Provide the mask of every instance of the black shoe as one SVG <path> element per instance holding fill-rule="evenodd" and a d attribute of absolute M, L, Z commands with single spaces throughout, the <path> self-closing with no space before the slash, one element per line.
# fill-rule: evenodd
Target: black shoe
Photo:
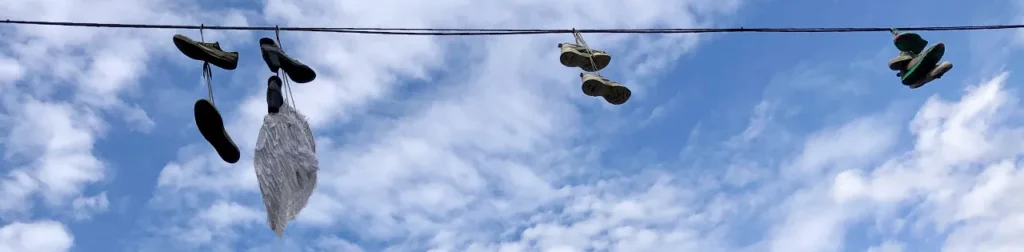
<path fill-rule="evenodd" d="M 289 56 L 283 52 L 280 47 L 277 46 L 273 39 L 265 37 L 259 40 L 263 59 L 269 67 L 270 71 L 275 73 L 282 68 L 292 81 L 299 83 L 307 83 L 313 81 L 317 74 L 308 66 Z"/>
<path fill-rule="evenodd" d="M 173 37 L 173 41 L 176 47 L 186 56 L 195 60 L 208 62 L 220 68 L 227 70 L 233 70 L 237 68 L 238 60 L 238 52 L 226 52 L 221 49 L 218 42 L 208 43 L 195 41 L 181 34 L 177 34 Z"/>
<path fill-rule="evenodd" d="M 216 108 L 211 102 L 205 99 L 199 99 L 194 106 L 194 112 L 195 120 L 200 132 L 207 141 L 212 145 L 223 160 L 228 163 L 236 163 L 240 158 L 240 152 L 237 146 L 232 140 L 225 129 L 223 120 Z"/>
<path fill-rule="evenodd" d="M 281 90 L 281 85 L 282 81 L 278 76 L 274 75 L 269 78 L 268 80 L 267 97 L 268 113 L 278 113 L 281 107 L 284 103 L 284 99 Z"/>

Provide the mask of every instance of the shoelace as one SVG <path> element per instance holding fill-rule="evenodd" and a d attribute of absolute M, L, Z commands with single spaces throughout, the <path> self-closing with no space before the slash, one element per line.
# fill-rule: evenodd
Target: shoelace
<path fill-rule="evenodd" d="M 203 78 L 208 89 L 208 97 L 212 105 L 213 104 L 215 108 L 216 107 L 212 86 L 212 70 L 209 62 L 204 62 L 203 67 Z"/>
<path fill-rule="evenodd" d="M 204 62 L 203 67 L 203 78 L 208 89 L 208 96 L 209 100 L 214 107 L 216 107 L 213 91 L 212 84 L 212 69 L 209 62 Z M 203 31 L 204 25 L 200 25 L 200 30 L 199 28 L 201 38 L 200 42 L 205 44 L 205 36 Z"/>

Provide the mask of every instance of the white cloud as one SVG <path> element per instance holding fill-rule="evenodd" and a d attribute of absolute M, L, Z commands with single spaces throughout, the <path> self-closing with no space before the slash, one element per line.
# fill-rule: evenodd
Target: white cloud
<path fill-rule="evenodd" d="M 817 202 L 804 202 L 788 212 L 793 216 L 787 223 L 795 223 L 798 228 L 784 233 L 775 241 L 790 247 L 801 241 L 832 241 L 804 246 L 800 250 L 784 249 L 779 251 L 834 251 L 838 249 L 836 241 L 842 241 L 841 232 L 848 229 L 850 223 L 839 220 L 856 220 L 871 212 L 885 226 L 900 226 L 904 218 L 911 217 L 912 224 L 919 227 L 932 226 L 938 229 L 932 231 L 916 229 L 928 235 L 938 235 L 949 232 L 943 251 L 1012 251 L 1022 245 L 1013 237 L 1024 234 L 1024 229 L 1018 228 L 1019 211 L 1024 210 L 1024 204 L 1015 198 L 1022 188 L 1016 185 L 1020 177 L 1018 164 L 1023 153 L 1018 143 L 1024 139 L 1024 127 L 1016 122 L 1019 106 L 1016 93 L 1004 88 L 1009 76 L 1003 73 L 977 86 L 972 86 L 959 101 L 946 101 L 934 97 L 924 104 L 909 125 L 915 137 L 910 150 L 885 153 L 880 165 L 864 164 L 860 162 L 843 162 L 859 165 L 835 175 L 826 175 L 835 179 L 823 180 L 833 187 L 831 203 L 825 196 L 817 196 Z M 866 139 L 888 135 L 875 132 L 846 131 L 844 135 L 829 137 L 835 146 L 843 146 L 846 150 L 868 149 L 849 145 L 858 143 L 870 143 Z M 878 251 L 897 250 L 906 246 L 889 244 L 874 248 Z M 893 206 L 909 207 L 915 212 L 907 217 L 905 211 L 891 211 Z M 819 239 L 804 239 L 811 235 L 832 235 Z M 875 147 L 882 149 L 893 145 L 876 142 Z M 786 224 L 782 230 L 790 229 L 795 224 Z M 790 200 L 806 197 L 795 195 Z"/>
<path fill-rule="evenodd" d="M 316 241 L 316 246 L 323 251 L 350 252 L 363 252 L 366 251 L 359 246 L 348 241 L 337 237 L 331 236 L 322 237 Z"/>
<path fill-rule="evenodd" d="M 4 151 L 5 163 L 0 170 L 0 218 L 6 225 L 3 230 L 2 251 L 66 251 L 72 244 L 71 236 L 62 224 L 52 221 L 30 223 L 18 222 L 42 213 L 53 213 L 51 217 L 63 220 L 61 213 L 75 220 L 89 220 L 94 214 L 106 211 L 110 203 L 101 183 L 107 178 L 109 163 L 97 154 L 96 145 L 113 127 L 104 116 L 122 117 L 125 122 L 140 132 L 148 132 L 156 126 L 144 110 L 130 100 L 139 95 L 140 87 L 168 85 L 169 81 L 147 81 L 142 85 L 141 77 L 160 72 L 159 68 L 151 68 L 147 62 L 174 51 L 167 33 L 134 29 L 20 26 L 10 26 L 2 30 L 0 65 L 0 145 Z M 124 0 L 78 1 L 54 0 L 40 1 L 8 0 L 2 2 L 9 19 L 127 23 L 199 23 L 199 19 L 213 25 L 222 17 L 237 23 L 239 19 L 230 15 L 220 16 L 197 11 L 197 3 L 159 0 L 129 1 Z M 216 38 L 219 32 L 208 32 Z"/>
<path fill-rule="evenodd" d="M 54 221 L 44 220 L 30 223 L 16 222 L 0 227 L 0 252 L 22 252 L 26 251 L 41 252 L 64 252 L 69 250 L 74 243 L 74 239 L 70 232 L 63 224 Z"/>
<path fill-rule="evenodd" d="M 152 119 L 145 110 L 141 109 L 138 105 L 135 105 L 131 107 L 125 106 L 121 107 L 121 113 L 123 113 L 123 118 L 130 126 L 134 130 L 139 132 L 148 133 L 152 131 L 156 127 L 156 123 Z"/>
<path fill-rule="evenodd" d="M 69 198 L 80 195 L 83 185 L 103 180 L 105 166 L 104 162 L 93 156 L 92 151 L 97 135 L 102 133 L 105 127 L 103 121 L 89 110 L 80 109 L 65 103 L 51 103 L 28 99 L 20 101 L 17 113 L 12 115 L 13 121 L 5 142 L 5 155 L 20 160 L 32 160 L 20 168 L 12 169 L 3 184 L 12 184 L 3 186 L 0 194 L 16 196 L 10 199 L 24 199 L 37 191 L 45 199 L 47 204 L 53 206 L 63 206 Z M 31 201 L 13 201 L 10 205 L 22 205 L 21 210 L 31 209 Z"/>
<path fill-rule="evenodd" d="M 350 140 L 338 146 L 320 141 L 321 172 L 319 188 L 295 226 L 333 231 L 342 228 L 360 229 L 359 238 L 377 242 L 404 237 L 411 243 L 395 245 L 394 249 L 491 249 L 499 239 L 486 224 L 526 216 L 565 199 L 590 197 L 590 190 L 599 195 L 612 193 L 586 186 L 570 187 L 567 179 L 590 161 L 576 157 L 590 151 L 571 142 L 581 137 L 566 129 L 584 127 L 611 128 L 607 126 L 583 125 L 573 103 L 584 102 L 591 106 L 604 106 L 604 101 L 580 95 L 577 71 L 557 64 L 557 42 L 571 41 L 572 36 L 469 38 L 459 41 L 436 37 L 345 36 L 332 34 L 282 33 L 284 48 L 319 71 L 316 83 L 294 86 L 298 108 L 309 117 L 318 134 L 336 129 L 338 124 L 360 127 L 350 119 L 377 120 L 379 116 L 365 114 L 369 108 L 388 104 L 391 98 L 409 96 L 396 119 L 388 119 L 364 130 L 352 132 Z M 638 5 L 615 1 L 581 2 L 522 1 L 515 3 L 487 3 L 392 1 L 369 4 L 308 1 L 269 1 L 263 10 L 274 23 L 293 26 L 333 23 L 357 26 L 451 27 L 468 22 L 480 27 L 542 27 L 603 26 L 634 27 L 656 25 L 687 26 L 715 24 L 713 19 L 736 10 L 738 1 L 664 1 L 658 4 Z M 211 152 L 198 159 L 186 156 L 166 166 L 161 175 L 160 199 L 193 196 L 203 198 L 193 209 L 206 209 L 206 195 L 245 201 L 229 192 L 254 194 L 256 186 L 237 182 L 254 175 L 248 163 L 228 167 L 208 163 Z M 643 65 L 645 69 L 664 68 L 696 44 L 696 36 L 658 36 L 586 35 L 591 45 L 612 51 L 618 59 L 606 72 L 638 91 L 655 84 L 637 81 L 651 76 L 631 73 L 630 66 Z M 242 101 L 240 117 L 230 116 L 229 130 L 249 157 L 256 134 L 264 111 L 262 92 Z M 646 242 L 644 227 L 636 226 L 636 231 L 620 230 L 618 240 L 640 244 Z M 610 204 L 631 205 L 624 195 L 607 195 Z M 667 241 L 686 240 L 682 230 L 678 235 L 658 238 Z M 658 202 L 642 202 L 646 214 Z M 544 19 L 516 13 L 545 13 Z M 648 186 L 637 185 L 638 195 L 647 193 Z M 598 13 L 631 12 L 629 17 Z M 408 96 L 401 89 L 424 89 Z M 520 223 L 520 229 L 533 227 L 531 223 Z M 420 81 L 428 83 L 415 86 L 401 86 Z M 535 218 L 551 217 L 539 213 Z M 664 218 L 657 213 L 649 218 Z M 649 48 L 640 52 L 631 48 Z"/>
<path fill-rule="evenodd" d="M 422 250 L 447 251 L 815 251 L 866 250 L 876 252 L 915 251 L 914 238 L 948 235 L 943 244 L 946 251 L 1009 251 L 1020 246 L 1022 201 L 1013 198 L 1021 191 L 1020 159 L 1024 137 L 1015 90 L 1007 89 L 1005 73 L 970 90 L 956 102 L 932 97 L 909 122 L 889 112 L 856 118 L 810 133 L 781 132 L 777 111 L 790 104 L 767 101 L 758 105 L 748 127 L 724 147 L 707 152 L 728 152 L 725 164 L 646 164 L 643 172 L 610 178 L 599 160 L 618 153 L 601 152 L 595 132 L 612 132 L 623 124 L 611 121 L 633 112 L 629 106 L 613 107 L 579 93 L 576 72 L 554 63 L 554 44 L 571 38 L 550 36 L 479 38 L 398 37 L 284 33 L 284 48 L 320 71 L 318 82 L 296 86 L 299 109 L 310 116 L 320 135 L 321 187 L 293 228 L 298 235 L 275 241 L 241 241 L 267 234 L 250 162 L 225 165 L 201 142 L 182 147 L 177 159 L 162 168 L 152 205 L 161 221 L 152 235 L 174 246 L 196 246 L 227 251 L 249 246 L 255 251 L 297 251 L 303 248 L 330 251 Z M 114 126 L 101 116 L 114 115 L 141 133 L 158 127 L 148 111 L 131 101 L 143 89 L 168 82 L 144 83 L 139 78 L 193 67 L 168 45 L 169 31 L 97 30 L 77 28 L 29 29 L 5 30 L 4 48 L 12 51 L 0 58 L 0 87 L 4 111 L 0 121 L 6 158 L 13 161 L 0 181 L 0 212 L 4 220 L 29 219 L 35 196 L 44 199 L 45 207 L 74 211 L 81 221 L 110 207 L 105 190 L 93 195 L 86 189 L 107 178 L 107 161 L 95 156 L 94 145 Z M 462 1 L 383 1 L 339 4 L 328 0 L 274 1 L 262 7 L 270 23 L 295 26 L 315 25 L 433 27 L 593 27 L 708 26 L 739 8 L 740 1 L 664 1 L 640 5 L 625 1 L 525 1 L 482 3 Z M 73 1 L 10 1 L 13 19 L 84 20 L 95 22 L 246 24 L 256 15 L 251 11 L 231 10 L 214 15 L 189 2 L 108 0 L 86 4 Z M 695 36 L 585 35 L 590 43 L 617 56 L 607 75 L 631 86 L 639 100 L 658 85 L 649 81 L 701 41 Z M 64 225 L 50 220 L 32 223 L 12 222 L 0 230 L 0 251 L 66 251 L 74 242 Z M 263 111 L 261 91 L 245 91 L 241 104 L 223 107 L 231 132 L 245 153 L 250 153 Z M 877 225 L 881 241 L 870 244 L 847 244 L 845 236 L 867 221 Z M 207 40 L 221 40 L 227 47 L 252 43 L 250 33 L 207 32 Z M 165 56 L 182 69 L 160 69 L 146 63 Z M 270 75 L 257 66 L 261 74 L 236 74 L 237 81 L 248 83 Z M 597 119 L 582 116 L 577 104 L 595 108 Z M 651 111 L 651 121 L 669 112 Z M 796 79 L 834 80 L 798 75 Z M 831 88 L 829 95 L 852 90 Z M 739 151 L 771 153 L 747 155 Z M 257 72 L 249 67 L 236 72 Z"/>
<path fill-rule="evenodd" d="M 75 218 L 82 220 L 90 219 L 93 214 L 105 212 L 108 210 L 110 204 L 105 191 L 95 196 L 87 197 L 80 197 L 73 200 L 72 203 L 75 213 Z"/>
<path fill-rule="evenodd" d="M 879 245 L 871 247 L 866 252 L 901 252 L 905 251 L 905 244 L 900 242 L 892 241 L 887 241 Z"/>

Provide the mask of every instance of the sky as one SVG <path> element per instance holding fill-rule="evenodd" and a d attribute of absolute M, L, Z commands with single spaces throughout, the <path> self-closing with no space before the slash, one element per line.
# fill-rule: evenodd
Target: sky
<path fill-rule="evenodd" d="M 623 251 L 747 251 L 794 252 L 1011 251 L 1024 246 L 1024 182 L 1024 128 L 1020 86 L 1024 32 L 1015 30 L 922 32 L 930 42 L 944 42 L 954 69 L 943 78 L 914 91 L 903 86 L 885 64 L 896 52 L 888 33 L 639 35 L 583 34 L 590 46 L 610 52 L 614 60 L 601 74 L 633 89 L 631 101 L 618 107 L 581 93 L 578 70 L 559 65 L 557 43 L 573 41 L 570 34 L 484 37 L 429 37 L 281 32 L 282 48 L 319 72 L 315 82 L 293 85 L 296 108 L 308 117 L 316 135 L 320 167 L 318 187 L 307 207 L 279 238 L 268 228 L 251 158 L 265 108 L 265 85 L 270 73 L 258 56 L 258 38 L 275 36 L 265 31 L 203 31 L 203 37 L 241 55 L 238 70 L 212 72 L 216 102 L 243 154 L 239 163 L 226 165 L 197 132 L 190 105 L 206 95 L 200 64 L 180 54 L 170 41 L 175 32 L 199 39 L 199 31 L 53 27 L 2 24 L 0 32 L 0 252 L 115 251 Z M 888 0 L 646 0 L 485 1 L 187 0 L 0 0 L 2 19 L 123 23 L 330 27 L 511 28 L 872 27 L 1003 24 L 1024 22 L 1024 6 L 1018 1 Z"/>

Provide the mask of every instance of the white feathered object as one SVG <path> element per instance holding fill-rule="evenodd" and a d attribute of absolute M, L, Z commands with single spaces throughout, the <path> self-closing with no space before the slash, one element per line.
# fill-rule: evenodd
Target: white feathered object
<path fill-rule="evenodd" d="M 268 225 L 279 236 L 283 235 L 287 222 L 293 220 L 306 205 L 316 186 L 318 166 L 318 160 L 315 153 L 316 149 L 313 135 L 305 117 L 286 103 L 280 108 L 279 113 L 266 115 L 256 145 L 254 157 L 254 165 L 264 203 L 266 207 Z"/>

